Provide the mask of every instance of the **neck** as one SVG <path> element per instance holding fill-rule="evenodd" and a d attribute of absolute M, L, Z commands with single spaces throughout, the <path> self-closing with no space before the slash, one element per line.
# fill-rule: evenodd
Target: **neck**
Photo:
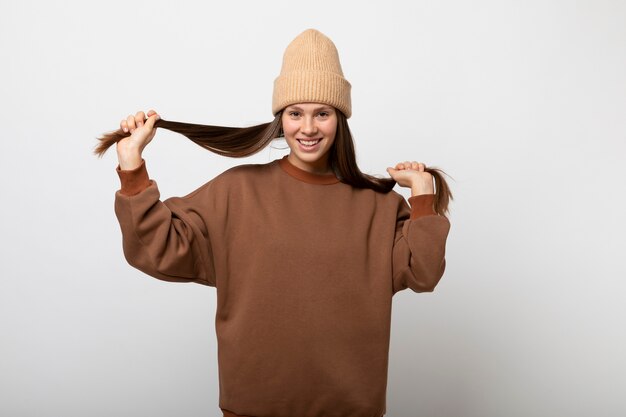
<path fill-rule="evenodd" d="M 288 157 L 289 162 L 296 167 L 313 174 L 324 175 L 333 174 L 329 164 L 327 154 L 325 157 L 313 162 L 305 162 L 298 160 L 290 153 Z"/>

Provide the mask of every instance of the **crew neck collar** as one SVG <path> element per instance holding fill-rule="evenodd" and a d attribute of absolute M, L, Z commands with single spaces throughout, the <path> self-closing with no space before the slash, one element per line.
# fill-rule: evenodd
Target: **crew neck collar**
<path fill-rule="evenodd" d="M 341 181 L 334 174 L 317 174 L 311 173 L 293 165 L 288 159 L 288 155 L 285 155 L 282 159 L 278 160 L 278 165 L 289 175 L 301 181 L 312 184 L 328 185 L 337 183 Z"/>

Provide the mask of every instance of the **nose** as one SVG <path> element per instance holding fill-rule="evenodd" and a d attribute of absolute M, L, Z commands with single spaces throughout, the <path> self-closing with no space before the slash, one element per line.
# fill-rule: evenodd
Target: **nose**
<path fill-rule="evenodd" d="M 316 127 L 315 120 L 310 116 L 305 116 L 302 122 L 301 129 L 300 129 L 302 133 L 308 136 L 315 134 L 317 130 L 317 125 Z"/>

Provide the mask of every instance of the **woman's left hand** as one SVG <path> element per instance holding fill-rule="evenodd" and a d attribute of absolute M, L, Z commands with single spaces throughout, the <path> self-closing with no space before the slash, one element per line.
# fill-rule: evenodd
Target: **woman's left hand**
<path fill-rule="evenodd" d="M 401 186 L 411 188 L 413 196 L 423 194 L 434 194 L 433 176 L 429 173 L 425 171 L 425 164 L 414 161 L 407 161 L 396 164 L 395 168 L 387 167 L 387 171 L 392 178 Z"/>

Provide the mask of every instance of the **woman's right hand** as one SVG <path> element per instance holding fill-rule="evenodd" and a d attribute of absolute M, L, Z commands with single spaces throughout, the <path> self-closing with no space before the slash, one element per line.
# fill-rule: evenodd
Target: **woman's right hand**
<path fill-rule="evenodd" d="M 125 132 L 129 132 L 130 135 L 118 141 L 116 145 L 120 168 L 123 170 L 130 170 L 138 167 L 141 163 L 143 150 L 150 142 L 156 133 L 156 129 L 153 124 L 161 117 L 153 110 L 149 110 L 147 120 L 143 111 L 139 111 L 134 115 L 130 115 L 125 119 L 120 122 L 120 128 Z"/>

